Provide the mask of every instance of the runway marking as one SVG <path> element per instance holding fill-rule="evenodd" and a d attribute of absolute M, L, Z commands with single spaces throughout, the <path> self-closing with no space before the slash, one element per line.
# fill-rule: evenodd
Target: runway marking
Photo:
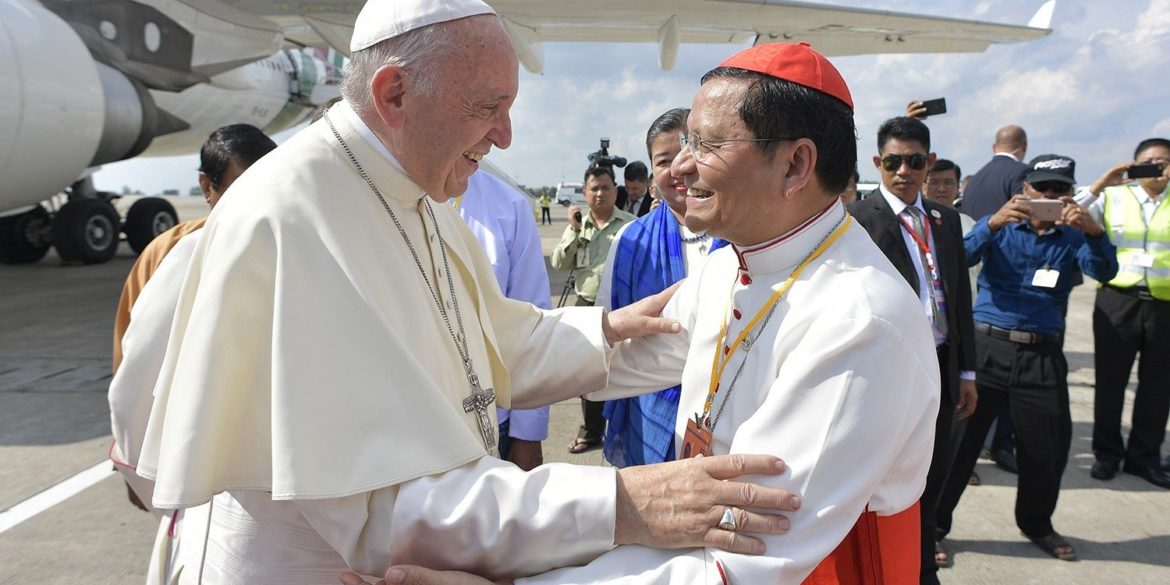
<path fill-rule="evenodd" d="M 115 473 L 111 463 L 107 458 L 87 469 L 5 510 L 0 513 L 0 534 L 68 499 Z"/>

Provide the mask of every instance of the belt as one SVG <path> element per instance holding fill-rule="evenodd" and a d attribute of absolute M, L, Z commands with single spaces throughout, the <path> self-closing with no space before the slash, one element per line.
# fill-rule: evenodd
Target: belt
<path fill-rule="evenodd" d="M 1155 298 L 1147 287 L 1138 286 L 1128 287 L 1121 287 L 1105 284 L 1104 286 L 1124 295 L 1139 299 L 1145 301 L 1157 301 L 1161 299 Z"/>
<path fill-rule="evenodd" d="M 1022 344 L 1059 343 L 1063 337 L 1063 333 L 1056 333 L 1044 334 L 1001 328 L 989 324 L 976 322 L 974 325 L 976 331 L 987 335 L 994 338 L 1003 339 Z"/>

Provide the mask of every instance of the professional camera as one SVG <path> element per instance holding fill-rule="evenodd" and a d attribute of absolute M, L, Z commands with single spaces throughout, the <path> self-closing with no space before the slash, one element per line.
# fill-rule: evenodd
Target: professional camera
<path fill-rule="evenodd" d="M 623 157 L 610 156 L 608 149 L 610 144 L 610 138 L 600 138 L 600 149 L 593 153 L 588 154 L 587 157 L 591 164 L 591 167 L 607 167 L 611 168 L 615 166 L 620 167 L 625 167 L 627 163 L 627 159 Z"/>

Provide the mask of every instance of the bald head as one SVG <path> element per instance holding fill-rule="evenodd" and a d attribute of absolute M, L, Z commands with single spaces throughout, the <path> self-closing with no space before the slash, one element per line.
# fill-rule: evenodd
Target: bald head
<path fill-rule="evenodd" d="M 1005 125 L 997 130 L 993 147 L 994 153 L 1011 153 L 1020 159 L 1024 158 L 1027 147 L 1027 137 L 1024 129 L 1016 125 Z"/>

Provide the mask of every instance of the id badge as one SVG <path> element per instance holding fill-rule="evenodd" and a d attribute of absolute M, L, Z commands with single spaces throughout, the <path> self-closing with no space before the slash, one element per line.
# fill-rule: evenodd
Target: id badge
<path fill-rule="evenodd" d="M 713 439 L 711 431 L 701 426 L 693 419 L 688 419 L 681 449 L 679 459 L 685 459 L 694 457 L 698 455 L 711 456 L 711 444 Z"/>
<path fill-rule="evenodd" d="M 1035 272 L 1031 285 L 1042 288 L 1054 288 L 1057 284 L 1060 275 L 1059 271 L 1051 269 L 1039 269 Z"/>
<path fill-rule="evenodd" d="M 1131 256 L 1129 263 L 1142 268 L 1153 268 L 1154 256 L 1151 254 L 1139 252 L 1135 252 Z"/>
<path fill-rule="evenodd" d="M 587 268 L 589 263 L 589 252 L 587 246 L 579 244 L 576 253 L 576 268 Z"/>
<path fill-rule="evenodd" d="M 940 277 L 939 272 L 935 263 L 932 253 L 928 252 L 925 255 L 927 263 L 927 267 L 924 267 L 930 278 L 935 281 L 939 281 Z"/>

